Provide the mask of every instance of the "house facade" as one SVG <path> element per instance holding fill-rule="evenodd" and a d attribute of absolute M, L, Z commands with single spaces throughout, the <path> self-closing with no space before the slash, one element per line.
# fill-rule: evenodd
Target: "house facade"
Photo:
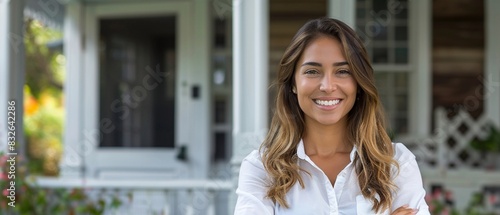
<path fill-rule="evenodd" d="M 325 16 L 341 19 L 355 29 L 364 41 L 374 66 L 378 88 L 393 132 L 398 138 L 430 136 L 433 132 L 433 112 L 436 107 L 445 106 L 452 112 L 465 107 L 471 114 L 486 115 L 499 127 L 500 119 L 500 41 L 496 40 L 500 34 L 499 20 L 500 2 L 495 0 L 472 1 L 430 0 L 310 0 L 153 0 L 149 1 L 115 0 L 0 0 L 0 99 L 4 102 L 17 99 L 17 129 L 22 131 L 22 92 L 24 81 L 24 63 L 22 37 L 23 12 L 30 5 L 35 5 L 35 10 L 57 23 L 57 17 L 63 18 L 64 50 L 66 61 L 65 105 L 66 117 L 64 148 L 60 179 L 120 180 L 171 180 L 220 178 L 234 181 L 237 176 L 240 162 L 250 151 L 258 147 L 265 134 L 273 109 L 274 91 L 268 87 L 275 77 L 279 60 L 294 33 L 309 19 Z M 7 149 L 7 115 L 1 114 L 0 141 L 2 149 Z M 1 113 L 7 113 L 7 105 L 0 107 Z M 23 145 L 22 135 L 18 135 L 18 145 Z"/>

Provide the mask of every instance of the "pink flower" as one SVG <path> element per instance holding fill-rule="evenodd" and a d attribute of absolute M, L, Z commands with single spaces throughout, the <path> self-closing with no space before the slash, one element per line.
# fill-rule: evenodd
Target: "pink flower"
<path fill-rule="evenodd" d="M 4 188 L 3 193 L 4 196 L 8 196 L 9 194 L 8 190 L 6 188 L 5 190 Z"/>
<path fill-rule="evenodd" d="M 6 174 L 2 172 L 0 172 L 0 180 L 7 180 L 8 179 L 7 174 Z"/>
<path fill-rule="evenodd" d="M 441 189 L 437 189 L 431 194 L 433 195 L 433 199 L 440 199 L 438 198 L 442 197 L 442 193 Z"/>
<path fill-rule="evenodd" d="M 490 204 L 495 204 L 497 200 L 496 197 L 496 195 L 495 194 L 491 194 L 490 196 L 489 194 L 489 200 Z"/>
<path fill-rule="evenodd" d="M 4 166 L 6 162 L 8 159 L 8 157 L 4 155 L 5 156 L 1 156 L 0 159 L 0 167 Z"/>
<path fill-rule="evenodd" d="M 443 212 L 442 210 L 442 215 L 449 215 L 449 208 L 445 207 L 447 208 L 444 208 Z"/>

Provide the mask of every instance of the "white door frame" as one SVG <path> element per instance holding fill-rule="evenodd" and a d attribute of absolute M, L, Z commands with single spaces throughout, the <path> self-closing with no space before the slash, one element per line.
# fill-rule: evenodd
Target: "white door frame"
<path fill-rule="evenodd" d="M 188 177 L 192 175 L 194 170 L 189 164 L 176 159 L 177 149 L 135 149 L 130 148 L 118 149 L 109 148 L 103 149 L 99 148 L 100 133 L 105 132 L 110 122 L 99 119 L 99 74 L 98 31 L 100 18 L 169 15 L 176 14 L 176 20 L 176 83 L 175 146 L 189 145 L 191 141 L 189 128 L 191 123 L 188 119 L 193 110 L 191 102 L 189 89 L 185 85 L 191 83 L 192 74 L 192 46 L 193 36 L 192 29 L 193 23 L 192 18 L 191 2 L 168 2 L 115 3 L 103 4 L 91 4 L 86 7 L 85 26 L 86 33 L 84 54 L 83 107 L 83 141 L 82 145 L 84 164 L 86 168 L 85 177 L 115 178 L 124 176 L 129 178 L 134 176 L 160 179 L 161 178 L 171 178 Z M 142 173 L 143 169 L 156 170 Z M 108 169 L 116 169 L 113 171 L 104 171 Z M 132 169 L 136 174 L 130 174 Z M 118 171 L 122 168 L 127 171 Z M 104 174 L 99 173 L 103 170 Z"/>

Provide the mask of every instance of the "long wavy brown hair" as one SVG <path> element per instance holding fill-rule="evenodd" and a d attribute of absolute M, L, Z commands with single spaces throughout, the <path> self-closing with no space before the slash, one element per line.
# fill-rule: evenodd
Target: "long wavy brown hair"
<path fill-rule="evenodd" d="M 372 210 L 379 212 L 390 208 L 392 204 L 392 193 L 396 188 L 391 179 L 391 167 L 395 167 L 399 172 L 399 167 L 393 158 L 394 153 L 392 143 L 385 129 L 385 119 L 374 80 L 373 70 L 362 41 L 351 28 L 339 20 L 328 18 L 320 18 L 308 22 L 296 33 L 281 59 L 277 79 L 274 84 L 277 89 L 276 107 L 268 133 L 261 147 L 263 164 L 271 179 L 271 183 L 267 192 L 267 197 L 284 207 L 289 208 L 285 195 L 297 181 L 304 189 L 304 183 L 299 173 L 302 169 L 298 165 L 297 146 L 304 132 L 304 113 L 299 107 L 297 97 L 292 91 L 294 84 L 294 74 L 296 70 L 296 65 L 304 50 L 311 42 L 321 36 L 328 36 L 339 40 L 342 46 L 342 51 L 350 68 L 352 74 L 358 85 L 358 98 L 348 115 L 347 132 L 347 141 L 357 148 L 357 153 L 353 162 L 358 179 L 362 195 L 366 198 L 371 200 L 373 204 Z"/>

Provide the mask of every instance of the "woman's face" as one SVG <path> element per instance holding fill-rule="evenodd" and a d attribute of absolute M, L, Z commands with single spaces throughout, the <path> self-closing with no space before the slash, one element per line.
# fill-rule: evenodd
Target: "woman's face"
<path fill-rule="evenodd" d="M 357 84 L 353 77 L 349 66 L 342 52 L 342 47 L 340 42 L 336 39 L 326 36 L 322 36 L 312 41 L 305 49 L 296 65 L 295 76 L 295 88 L 294 90 L 297 95 L 299 106 L 304 113 L 306 126 L 313 124 L 329 126 L 340 123 L 346 126 L 347 114 L 352 108 L 356 100 L 357 88 Z"/>

